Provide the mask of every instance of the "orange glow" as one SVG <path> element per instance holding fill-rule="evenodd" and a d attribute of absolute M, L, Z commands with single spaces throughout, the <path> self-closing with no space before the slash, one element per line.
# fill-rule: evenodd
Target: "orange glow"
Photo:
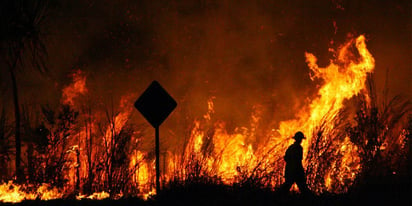
<path fill-rule="evenodd" d="M 214 113 L 212 97 L 208 102 L 208 111 L 201 121 L 195 120 L 186 153 L 195 154 L 206 162 L 207 171 L 214 171 L 214 175 L 221 177 L 224 182 L 228 184 L 234 183 L 241 167 L 246 173 L 259 165 L 283 172 L 283 165 L 278 165 L 277 169 L 268 164 L 268 159 L 277 161 L 283 158 L 284 152 L 293 141 L 291 137 L 297 131 L 303 131 L 307 137 L 303 144 L 305 156 L 309 148 L 313 130 L 324 121 L 326 116 L 330 121 L 335 117 L 327 114 L 335 114 L 343 108 L 345 101 L 362 92 L 366 95 L 365 85 L 367 74 L 374 70 L 374 59 L 366 48 L 365 37 L 362 35 L 355 39 L 352 39 L 340 47 L 336 55 L 337 59 L 331 60 L 329 65 L 324 68 L 318 67 L 316 57 L 312 54 L 306 53 L 306 61 L 312 73 L 311 79 L 322 79 L 322 84 L 317 94 L 308 106 L 297 113 L 298 118 L 281 122 L 279 128 L 268 131 L 269 141 L 267 145 L 263 145 L 254 150 L 251 144 L 246 144 L 247 140 L 253 140 L 254 128 L 259 122 L 259 112 L 253 113 L 251 119 L 251 127 L 244 127 L 236 128 L 234 133 L 230 134 L 226 131 L 224 122 L 217 121 L 213 126 L 214 133 L 212 137 L 213 147 L 212 155 L 205 156 L 200 150 L 203 146 L 206 131 L 202 129 L 211 124 L 211 117 Z M 344 185 L 346 180 L 352 181 L 360 168 L 357 150 L 348 137 L 342 142 L 337 142 L 342 145 L 338 151 L 343 157 L 333 170 L 339 172 L 334 180 L 326 175 L 325 180 L 327 188 L 332 191 L 331 185 L 335 184 Z M 359 54 L 359 58 L 355 59 L 355 55 L 351 49 L 353 45 Z M 332 123 L 327 125 L 327 131 L 331 131 L 336 127 Z M 279 185 L 282 181 L 274 181 L 272 186 Z M 332 139 L 328 141 L 338 141 Z M 280 173 L 280 178 L 284 175 Z"/>
<path fill-rule="evenodd" d="M 110 194 L 104 191 L 100 192 L 96 192 L 88 196 L 84 195 L 80 195 L 75 198 L 79 200 L 87 198 L 88 199 L 99 200 L 106 199 L 110 197 Z"/>
<path fill-rule="evenodd" d="M 23 201 L 25 199 L 27 199 L 27 194 L 19 190 L 21 186 L 12 184 L 12 181 L 7 182 L 9 183 L 4 183 L 0 185 L 0 201 L 3 202 L 8 202 L 15 203 Z"/>
<path fill-rule="evenodd" d="M 365 86 L 368 73 L 374 72 L 374 59 L 366 47 L 365 38 L 362 34 L 355 39 L 351 39 L 338 48 L 327 67 L 319 67 L 315 54 L 305 53 L 306 62 L 310 70 L 312 80 L 319 80 L 319 89 L 307 105 L 295 114 L 295 118 L 280 122 L 278 128 L 269 127 L 262 131 L 257 129 L 262 124 L 264 112 L 259 104 L 253 105 L 249 120 L 245 125 L 230 128 L 228 123 L 218 119 L 215 110 L 216 97 L 212 96 L 207 100 L 207 112 L 194 120 L 188 129 L 185 147 L 175 151 L 169 150 L 160 158 L 165 160 L 161 164 L 162 180 L 166 183 L 176 177 L 185 180 L 196 172 L 201 176 L 215 177 L 229 185 L 235 183 L 245 177 L 254 177 L 271 176 L 263 183 L 269 187 L 275 188 L 283 184 L 284 154 L 287 148 L 293 141 L 292 136 L 297 131 L 301 131 L 308 137 L 303 142 L 305 168 L 312 163 L 307 161 L 307 156 L 314 138 L 313 134 L 318 126 L 325 122 L 325 131 L 320 138 L 325 142 L 333 145 L 333 154 L 339 157 L 328 163 L 328 170 L 321 176 L 325 190 L 337 193 L 345 191 L 357 176 L 361 168 L 358 149 L 350 140 L 349 135 L 338 140 L 331 135 L 337 126 L 332 120 L 345 106 L 346 101 L 359 94 L 368 95 Z M 46 183 L 34 190 L 27 186 L 16 185 L 11 182 L 0 184 L 0 202 L 16 202 L 39 198 L 43 200 L 57 199 L 74 191 L 78 192 L 77 199 L 103 199 L 111 197 L 108 191 L 102 191 L 108 180 L 110 171 L 114 171 L 111 161 L 106 161 L 114 156 L 117 151 L 113 149 L 116 145 L 121 131 L 129 126 L 129 120 L 133 118 L 133 101 L 136 95 L 124 95 L 113 110 L 89 115 L 95 119 L 86 122 L 87 115 L 82 116 L 78 122 L 70 127 L 70 135 L 66 136 L 67 145 L 64 149 L 66 161 L 64 175 L 68 179 L 63 188 L 52 188 Z M 115 196 L 119 197 L 125 194 L 147 198 L 152 195 L 156 194 L 153 185 L 155 174 L 154 158 L 151 150 L 141 147 L 140 142 L 143 137 L 153 139 L 151 133 L 147 134 L 140 127 L 136 127 L 127 145 L 127 156 L 125 166 L 118 169 L 128 174 L 120 180 L 128 180 L 126 189 L 121 191 Z M 73 75 L 73 83 L 63 89 L 62 103 L 74 106 L 76 97 L 87 93 L 86 77 L 79 71 Z M 89 164 L 93 172 L 99 171 L 93 178 L 92 190 L 85 195 L 82 189 L 89 176 Z M 92 148 L 90 152 L 91 160 L 88 160 L 87 148 Z M 309 188 L 322 192 L 324 188 Z M 79 188 L 75 189 L 76 182 L 80 182 Z M 91 139 L 92 145 L 87 146 Z M 297 191 L 296 185 L 292 190 Z"/>
<path fill-rule="evenodd" d="M 37 190 L 36 193 L 39 194 L 40 199 L 43 200 L 47 200 L 58 199 L 63 197 L 63 193 L 56 188 L 49 188 L 51 187 L 47 184 L 43 183 Z"/>
<path fill-rule="evenodd" d="M 0 202 L 18 203 L 24 200 L 33 200 L 38 199 L 45 200 L 49 200 L 62 198 L 63 194 L 59 189 L 55 188 L 50 188 L 50 186 L 49 185 L 44 183 L 34 191 L 30 192 L 31 191 L 33 186 L 31 186 L 31 188 L 28 187 L 15 184 L 11 181 L 7 182 L 9 183 L 4 183 L 0 185 Z"/>
<path fill-rule="evenodd" d="M 343 108 L 343 102 L 362 92 L 367 96 L 365 88 L 365 83 L 367 78 L 367 74 L 372 72 L 374 68 L 374 59 L 366 47 L 365 38 L 362 34 L 358 38 L 350 40 L 339 49 L 337 53 L 337 59 L 331 60 L 328 66 L 324 68 L 318 67 L 316 57 L 310 53 L 306 53 L 306 60 L 309 67 L 313 73 L 311 77 L 313 79 L 317 78 L 322 80 L 323 83 L 318 92 L 318 96 L 312 100 L 309 107 L 299 112 L 299 118 L 294 120 L 286 121 L 280 124 L 279 132 L 282 138 L 292 136 L 295 131 L 301 130 L 306 134 L 307 138 L 303 143 L 304 152 L 307 152 L 312 138 L 311 134 L 316 126 L 321 124 L 326 116 L 330 121 L 335 117 L 327 114 L 335 114 Z M 343 156 L 342 163 L 339 167 L 343 170 L 339 170 L 338 178 L 340 181 L 340 185 L 344 184 L 344 180 L 353 180 L 356 173 L 360 168 L 359 163 L 359 158 L 354 145 L 346 138 L 344 142 L 339 143 L 343 145 L 339 151 Z M 350 48 L 354 46 L 359 54 L 359 58 L 353 58 L 356 56 Z M 326 129 L 331 132 L 336 125 L 328 124 Z M 326 179 L 327 184 L 333 184 L 331 179 Z M 338 141 L 330 139 L 329 141 Z M 305 162 L 306 166 L 309 163 Z"/>
<path fill-rule="evenodd" d="M 73 80 L 73 83 L 68 86 L 64 88 L 63 87 L 62 102 L 63 104 L 67 104 L 73 106 L 74 104 L 74 98 L 75 98 L 79 95 L 81 95 L 87 93 L 86 82 L 86 77 L 79 69 L 75 74 L 74 72 L 72 76 Z"/>
<path fill-rule="evenodd" d="M 139 196 L 143 198 L 144 199 L 146 199 L 151 195 L 157 194 L 155 192 L 155 188 L 152 188 L 150 182 L 152 175 L 153 170 L 150 170 L 150 168 L 154 168 L 152 164 L 148 163 L 145 159 L 146 154 L 138 150 L 135 150 L 132 155 L 132 157 L 130 163 L 130 168 L 134 170 L 134 173 L 132 177 L 134 183 L 135 182 L 136 183 L 140 190 L 140 192 Z"/>

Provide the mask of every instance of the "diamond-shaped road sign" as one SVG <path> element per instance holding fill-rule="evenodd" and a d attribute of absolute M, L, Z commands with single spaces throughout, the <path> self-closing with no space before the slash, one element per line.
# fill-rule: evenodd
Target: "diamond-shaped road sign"
<path fill-rule="evenodd" d="M 175 108 L 177 105 L 176 101 L 167 93 L 157 81 L 153 81 L 150 85 L 137 100 L 134 105 L 138 110 L 154 128 L 159 127 L 168 116 Z"/>
<path fill-rule="evenodd" d="M 149 86 L 137 100 L 134 105 L 142 114 L 155 129 L 155 142 L 156 164 L 156 193 L 159 194 L 160 190 L 160 184 L 159 180 L 160 174 L 160 168 L 159 161 L 160 163 L 159 150 L 159 127 L 168 116 L 175 108 L 177 105 L 176 101 L 165 91 L 157 81 L 153 81 Z"/>

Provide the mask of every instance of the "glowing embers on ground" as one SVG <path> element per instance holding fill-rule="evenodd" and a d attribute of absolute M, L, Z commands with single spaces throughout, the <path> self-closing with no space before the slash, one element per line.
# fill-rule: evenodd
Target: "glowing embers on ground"
<path fill-rule="evenodd" d="M 44 183 L 40 185 L 37 189 L 34 185 L 22 185 L 16 184 L 11 181 L 7 183 L 0 184 L 0 202 L 11 203 L 16 203 L 21 202 L 24 200 L 47 200 L 60 199 L 64 197 L 65 193 L 61 190 Z M 104 191 L 100 192 L 96 192 L 90 195 L 86 195 L 78 194 L 76 197 L 77 200 L 85 199 L 89 199 L 98 200 L 110 198 L 110 194 Z M 117 195 L 116 198 L 120 198 L 122 196 Z"/>
<path fill-rule="evenodd" d="M 87 199 L 99 200 L 106 199 L 110 197 L 110 194 L 107 192 L 104 191 L 100 192 L 96 192 L 90 195 L 84 195 L 80 194 L 76 196 L 77 201 L 78 200 Z M 118 197 L 116 198 L 118 198 L 122 197 L 118 195 Z"/>

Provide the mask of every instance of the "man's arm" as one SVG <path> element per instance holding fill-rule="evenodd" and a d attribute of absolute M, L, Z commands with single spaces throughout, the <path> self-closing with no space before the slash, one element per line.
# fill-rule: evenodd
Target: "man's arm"
<path fill-rule="evenodd" d="M 285 154 L 284 159 L 287 163 L 290 159 L 290 146 L 286 151 Z"/>

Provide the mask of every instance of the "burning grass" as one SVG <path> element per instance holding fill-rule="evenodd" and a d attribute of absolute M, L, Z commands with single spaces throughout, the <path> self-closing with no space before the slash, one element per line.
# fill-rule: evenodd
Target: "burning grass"
<path fill-rule="evenodd" d="M 180 151 L 165 151 L 161 180 L 164 190 L 154 201 L 167 201 L 174 195 L 201 200 L 206 199 L 202 195 L 209 192 L 217 199 L 224 199 L 225 194 L 231 196 L 233 200 L 246 200 L 233 194 L 254 195 L 253 201 L 264 199 L 276 201 L 277 197 L 276 189 L 283 183 L 284 153 L 291 142 L 291 136 L 298 130 L 303 131 L 308 138 L 304 143 L 304 162 L 309 188 L 319 197 L 324 197 L 330 194 L 349 194 L 353 188 L 360 188 L 371 182 L 370 178 L 394 174 L 404 177 L 410 177 L 408 155 L 410 151 L 412 126 L 411 103 L 397 96 L 387 104 L 382 106 L 377 105 L 371 74 L 374 68 L 374 59 L 367 49 L 364 35 L 350 40 L 339 48 L 335 59 L 325 68 L 318 67 L 314 54 L 306 53 L 306 59 L 313 77 L 321 80 L 318 93 L 312 98 L 308 106 L 297 112 L 297 118 L 281 122 L 279 127 L 261 131 L 262 117 L 258 106 L 254 107 L 249 125 L 228 129 L 227 123 L 214 118 L 214 96 L 209 99 L 207 113 L 202 117 L 194 119 Z M 87 99 L 86 79 L 80 71 L 73 76 L 74 82 L 65 89 L 60 108 L 52 109 L 46 106 L 42 107 L 43 123 L 32 127 L 30 115 L 26 115 L 25 134 L 28 138 L 24 143 L 27 158 L 24 172 L 26 176 L 25 181 L 17 184 L 8 181 L 14 175 L 10 173 L 2 174 L 3 183 L 0 188 L 0 202 L 17 202 L 36 199 L 112 199 L 136 197 L 149 200 L 156 192 L 154 188 L 154 179 L 155 173 L 153 152 L 142 150 L 142 143 L 145 136 L 143 126 L 130 123 L 134 95 L 126 95 L 120 101 L 119 106 L 108 105 L 102 110 L 93 110 Z M 0 162 L 5 168 L 10 168 L 11 153 L 7 143 L 9 136 L 5 121 L 0 121 L 3 133 L 0 140 L 6 143 L 2 146 Z"/>

